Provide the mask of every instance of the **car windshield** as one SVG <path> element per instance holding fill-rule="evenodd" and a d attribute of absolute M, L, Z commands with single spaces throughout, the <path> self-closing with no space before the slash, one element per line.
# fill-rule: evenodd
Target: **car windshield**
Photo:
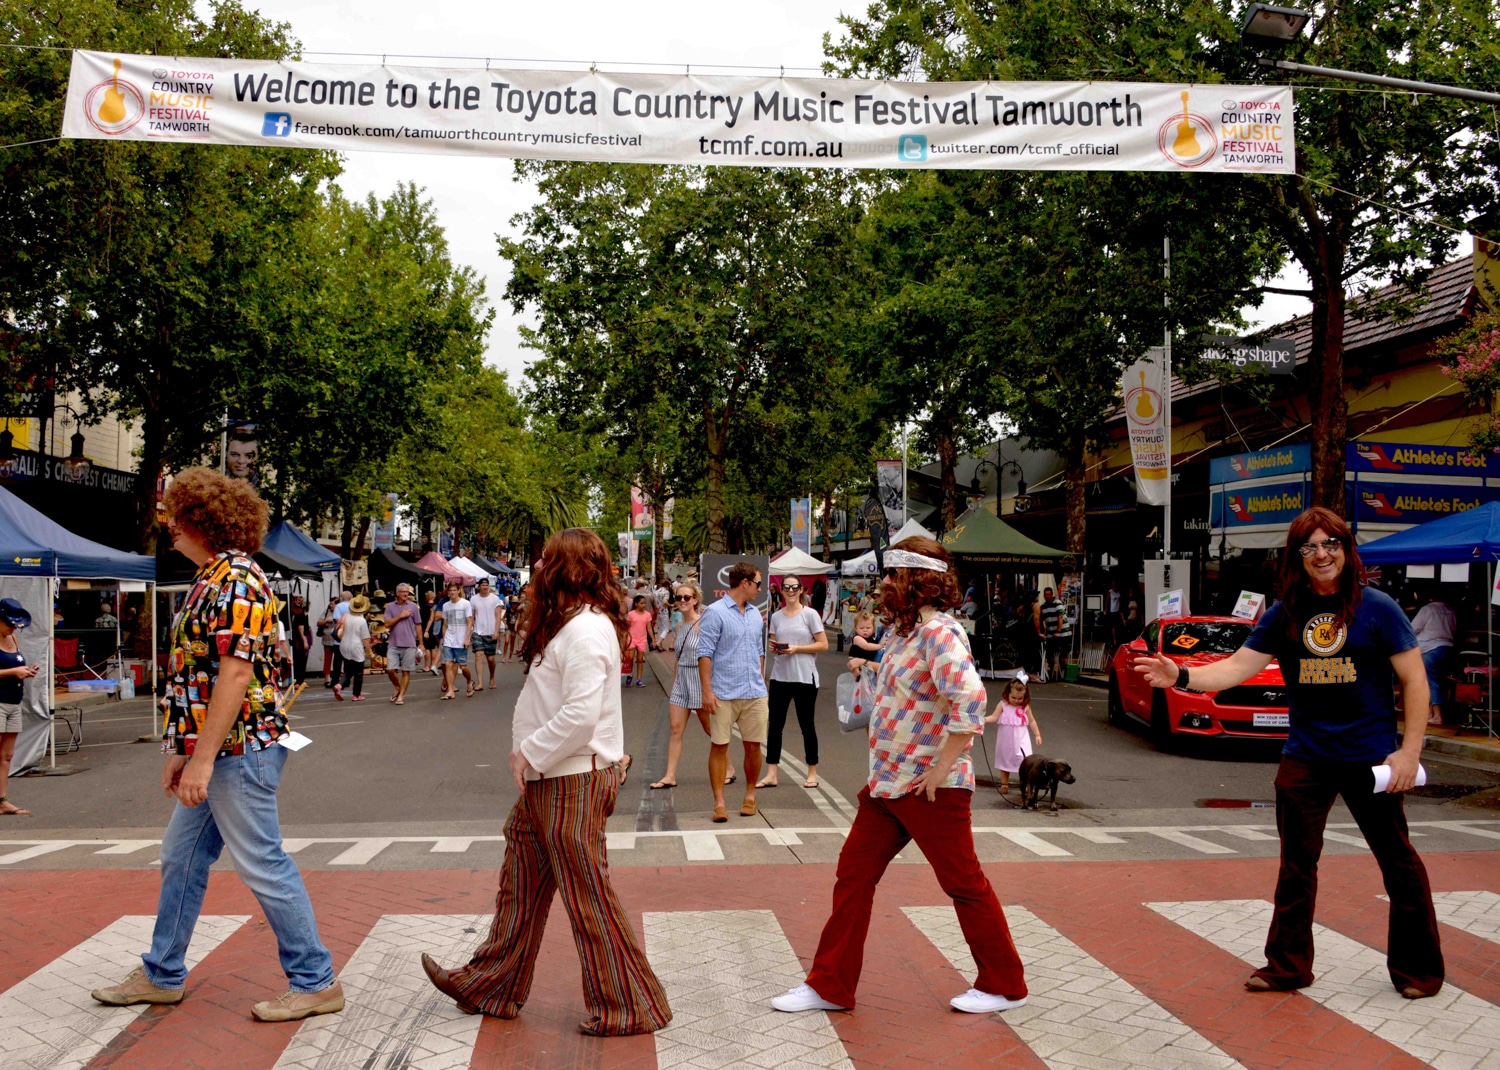
<path fill-rule="evenodd" d="M 1181 655 L 1217 654 L 1231 654 L 1242 646 L 1252 630 L 1251 624 L 1234 622 L 1199 622 L 1168 623 L 1164 626 L 1161 653 Z"/>

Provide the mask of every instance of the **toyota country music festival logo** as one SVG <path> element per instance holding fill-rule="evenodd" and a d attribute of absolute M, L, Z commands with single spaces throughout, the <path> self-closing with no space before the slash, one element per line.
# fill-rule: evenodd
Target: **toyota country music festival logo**
<path fill-rule="evenodd" d="M 1181 111 L 1168 119 L 1159 129 L 1157 137 L 1159 150 L 1171 161 L 1185 168 L 1196 168 L 1208 162 L 1217 153 L 1219 145 L 1212 123 L 1206 118 L 1189 110 L 1189 93 L 1184 89 L 1180 95 L 1182 103 Z"/>
<path fill-rule="evenodd" d="M 85 96 L 84 113 L 91 125 L 102 133 L 110 135 L 120 134 L 134 127 L 146 113 L 145 95 L 129 80 L 120 77 L 121 60 L 115 59 L 113 63 L 114 72 L 112 77 L 91 88 Z"/>

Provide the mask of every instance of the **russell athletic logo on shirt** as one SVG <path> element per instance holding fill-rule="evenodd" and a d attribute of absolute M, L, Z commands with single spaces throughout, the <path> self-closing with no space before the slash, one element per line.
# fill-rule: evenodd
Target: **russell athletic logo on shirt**
<path fill-rule="evenodd" d="M 1303 641 L 1306 649 L 1321 657 L 1300 659 L 1298 683 L 1313 684 L 1352 683 L 1358 680 L 1352 657 L 1333 657 L 1343 646 L 1347 637 L 1347 630 L 1332 613 L 1317 614 L 1308 621 L 1303 630 Z"/>

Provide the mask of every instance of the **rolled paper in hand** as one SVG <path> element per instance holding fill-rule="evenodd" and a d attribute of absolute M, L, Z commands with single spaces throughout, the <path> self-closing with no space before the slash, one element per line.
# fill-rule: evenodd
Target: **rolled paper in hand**
<path fill-rule="evenodd" d="M 1374 776 L 1374 793 L 1382 793 L 1387 791 L 1391 780 L 1392 770 L 1389 765 L 1377 765 L 1371 769 Z M 1424 766 L 1419 764 L 1416 776 L 1415 786 L 1424 786 L 1427 782 L 1427 774 Z"/>

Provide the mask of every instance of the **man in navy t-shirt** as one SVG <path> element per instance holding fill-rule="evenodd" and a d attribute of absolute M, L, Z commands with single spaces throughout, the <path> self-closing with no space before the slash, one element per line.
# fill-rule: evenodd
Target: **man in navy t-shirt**
<path fill-rule="evenodd" d="M 1429 708 L 1426 674 L 1415 634 L 1398 605 L 1382 592 L 1363 586 L 1358 552 L 1348 525 L 1332 511 L 1314 506 L 1291 523 L 1281 566 L 1282 598 L 1266 614 L 1245 644 L 1228 659 L 1189 670 L 1166 657 L 1137 657 L 1134 667 L 1154 686 L 1217 692 L 1244 682 L 1277 660 L 1290 695 L 1290 731 L 1275 781 L 1281 861 L 1266 949 L 1268 963 L 1245 982 L 1251 991 L 1292 990 L 1313 983 L 1313 922 L 1318 866 L 1328 813 L 1341 795 L 1379 864 L 1390 901 L 1387 968 L 1395 988 L 1410 999 L 1434 995 L 1442 986 L 1444 971 L 1439 934 L 1425 867 L 1409 841 L 1401 794 L 1415 785 Z M 1398 745 L 1393 690 L 1398 679 L 1402 689 L 1404 730 Z M 1390 766 L 1389 788 L 1377 794 L 1372 766 Z"/>

